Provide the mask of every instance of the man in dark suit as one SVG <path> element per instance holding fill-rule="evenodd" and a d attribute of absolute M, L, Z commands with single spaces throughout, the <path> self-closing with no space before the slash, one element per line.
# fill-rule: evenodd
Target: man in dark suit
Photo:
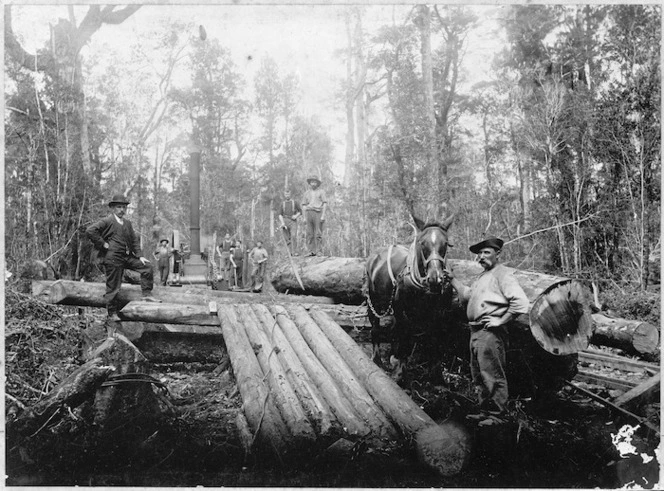
<path fill-rule="evenodd" d="M 140 282 L 143 300 L 153 302 L 160 302 L 152 296 L 153 282 L 153 269 L 150 261 L 141 255 L 139 238 L 134 232 L 131 222 L 125 216 L 129 201 L 122 195 L 118 194 L 113 196 L 108 205 L 111 210 L 109 215 L 88 227 L 86 232 L 98 252 L 100 261 L 104 268 L 106 276 L 106 291 L 104 299 L 110 321 L 118 321 L 118 311 L 117 296 L 120 290 L 125 269 L 134 270 L 140 274 Z"/>

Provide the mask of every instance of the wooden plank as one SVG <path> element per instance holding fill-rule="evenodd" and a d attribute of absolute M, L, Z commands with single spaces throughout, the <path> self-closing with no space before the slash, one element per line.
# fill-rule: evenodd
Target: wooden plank
<path fill-rule="evenodd" d="M 640 384 L 624 394 L 615 399 L 614 403 L 618 406 L 636 406 L 642 402 L 648 402 L 660 389 L 661 377 L 661 373 L 658 373 L 657 375 Z"/>
<path fill-rule="evenodd" d="M 619 380 L 580 369 L 578 373 L 575 377 L 575 380 L 577 380 L 604 386 L 610 389 L 628 391 L 635 387 L 637 384 L 627 381 Z"/>
<path fill-rule="evenodd" d="M 652 375 L 660 372 L 659 367 L 655 364 L 643 362 L 637 360 L 633 360 L 629 358 L 616 355 L 607 355 L 585 350 L 585 351 L 579 353 L 579 360 L 585 362 L 597 364 L 606 367 L 618 369 L 638 373 L 648 372 Z"/>

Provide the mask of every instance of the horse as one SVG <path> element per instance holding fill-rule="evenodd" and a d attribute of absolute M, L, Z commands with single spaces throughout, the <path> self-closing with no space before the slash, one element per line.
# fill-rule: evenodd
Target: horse
<path fill-rule="evenodd" d="M 455 217 L 451 216 L 440 223 L 432 222 L 426 223 L 413 216 L 417 233 L 410 247 L 402 245 L 392 245 L 374 254 L 366 260 L 363 290 L 367 305 L 368 315 L 371 325 L 371 336 L 373 348 L 373 361 L 380 365 L 379 345 L 384 323 L 390 325 L 393 334 L 391 363 L 395 368 L 393 376 L 397 381 L 401 380 L 407 360 L 414 345 L 413 338 L 441 327 L 434 325 L 441 319 L 434 314 L 449 311 L 453 296 L 450 280 L 445 273 L 448 244 L 447 230 Z"/>

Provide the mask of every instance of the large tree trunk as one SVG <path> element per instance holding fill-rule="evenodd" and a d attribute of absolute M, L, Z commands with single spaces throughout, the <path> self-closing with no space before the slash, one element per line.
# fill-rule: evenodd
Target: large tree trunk
<path fill-rule="evenodd" d="M 362 293 L 362 283 L 365 270 L 365 260 L 361 258 L 312 257 L 299 257 L 294 259 L 306 291 L 311 294 L 326 295 L 335 298 L 344 298 L 344 302 L 350 304 L 358 304 L 365 299 Z M 656 352 L 659 347 L 659 328 L 644 322 L 610 318 L 600 313 L 589 314 L 590 292 L 583 288 L 580 282 L 572 282 L 574 286 L 571 293 L 576 297 L 575 301 L 587 310 L 587 316 L 576 315 L 580 318 L 590 316 L 594 327 L 591 342 L 595 344 L 619 348 L 631 354 L 647 354 Z M 530 318 L 523 327 L 539 326 L 545 316 L 542 311 L 552 312 L 553 309 L 547 309 L 547 301 L 565 301 L 559 295 L 564 289 L 553 287 L 570 281 L 568 278 L 542 273 L 509 268 L 525 292 L 532 306 L 538 305 L 538 311 L 531 314 Z M 482 267 L 475 261 L 450 259 L 447 264 L 462 283 L 470 285 L 482 271 Z M 275 265 L 272 283 L 277 291 L 289 291 L 297 294 L 301 289 L 294 287 L 297 283 L 289 264 L 281 262 Z M 325 309 L 334 316 L 335 320 L 343 325 L 353 324 L 362 326 L 366 322 L 361 318 L 362 311 L 357 311 L 349 305 L 344 307 L 330 306 Z"/>
<path fill-rule="evenodd" d="M 340 303 L 359 304 L 363 301 L 362 288 L 365 260 L 361 258 L 351 258 L 316 256 L 314 257 L 294 257 L 293 261 L 302 280 L 304 292 L 300 286 L 289 261 L 284 260 L 273 265 L 271 276 L 271 283 L 278 292 L 284 293 L 316 295 L 321 295 L 333 298 Z"/>
<path fill-rule="evenodd" d="M 153 295 L 164 302 L 194 305 L 208 305 L 211 300 L 220 303 L 267 303 L 276 302 L 280 303 L 331 304 L 335 301 L 330 298 L 309 296 L 257 294 L 212 290 L 206 288 L 184 287 L 180 288 L 162 287 L 154 286 Z M 105 284 L 96 282 L 78 282 L 66 280 L 49 281 L 45 280 L 36 280 L 32 282 L 32 295 L 47 303 L 93 307 L 106 307 L 103 298 L 105 291 Z M 138 285 L 123 284 L 117 299 L 121 308 L 132 301 L 139 301 L 141 297 L 141 291 Z"/>
<path fill-rule="evenodd" d="M 618 348 L 630 354 L 642 355 L 643 354 L 653 354 L 657 352 L 659 348 L 659 329 L 655 326 L 646 322 L 609 317 L 601 313 L 593 314 L 593 319 L 595 327 L 591 340 L 592 343 L 598 345 Z"/>
<path fill-rule="evenodd" d="M 424 463 L 435 469 L 442 475 L 454 475 L 461 471 L 469 461 L 471 453 L 471 438 L 467 431 L 454 422 L 445 422 L 439 426 L 408 396 L 398 386 L 385 372 L 375 365 L 358 345 L 323 312 L 312 312 L 311 315 L 319 327 L 372 396 L 390 418 L 394 422 L 407 433 L 416 436 L 418 454 Z"/>

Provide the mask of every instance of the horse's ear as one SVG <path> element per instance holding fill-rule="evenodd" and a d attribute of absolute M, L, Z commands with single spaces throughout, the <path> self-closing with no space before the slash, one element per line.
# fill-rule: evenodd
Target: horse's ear
<path fill-rule="evenodd" d="M 448 230 L 448 229 L 451 225 L 455 217 L 455 214 L 452 214 L 446 219 L 442 222 L 441 227 L 444 230 Z"/>
<path fill-rule="evenodd" d="M 421 220 L 413 215 L 411 215 L 419 233 L 421 231 L 424 227 L 425 223 Z"/>

